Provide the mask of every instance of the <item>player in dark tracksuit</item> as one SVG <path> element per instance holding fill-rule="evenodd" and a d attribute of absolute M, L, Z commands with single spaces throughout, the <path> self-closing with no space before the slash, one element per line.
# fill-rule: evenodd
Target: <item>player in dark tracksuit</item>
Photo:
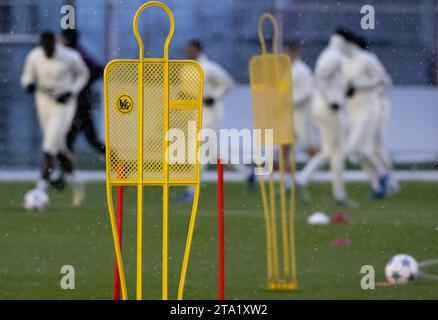
<path fill-rule="evenodd" d="M 78 94 L 77 109 L 76 114 L 72 124 L 72 126 L 67 136 L 67 146 L 70 151 L 74 152 L 74 144 L 76 139 L 81 132 L 83 132 L 89 144 L 95 148 L 98 152 L 105 153 L 105 144 L 98 139 L 92 116 L 93 100 L 93 93 L 91 88 L 92 84 L 102 76 L 103 72 L 103 68 L 90 57 L 78 44 L 79 35 L 76 30 L 68 29 L 62 32 L 61 40 L 64 45 L 78 51 L 88 68 L 90 73 L 90 77 L 88 82 L 84 89 Z"/>

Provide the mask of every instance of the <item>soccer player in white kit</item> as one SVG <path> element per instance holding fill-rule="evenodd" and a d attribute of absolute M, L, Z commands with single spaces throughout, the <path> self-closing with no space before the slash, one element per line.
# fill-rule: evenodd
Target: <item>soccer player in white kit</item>
<path fill-rule="evenodd" d="M 29 93 L 34 95 L 36 103 L 38 117 L 43 135 L 42 149 L 43 153 L 43 162 L 40 179 L 38 180 L 36 189 L 46 192 L 51 183 L 51 174 L 53 170 L 55 159 L 59 160 L 69 182 L 73 182 L 74 165 L 72 156 L 68 151 L 66 144 L 66 137 L 76 111 L 76 101 L 77 95 L 87 83 L 89 76 L 88 69 L 79 54 L 73 50 L 56 43 L 55 35 L 51 32 L 44 32 L 41 36 L 40 46 L 33 49 L 27 56 L 21 79 L 21 84 Z"/>
<path fill-rule="evenodd" d="M 346 155 L 356 155 L 360 164 L 364 170 L 368 172 L 372 190 L 371 199 L 379 199 L 384 197 L 386 192 L 386 174 L 384 169 L 379 163 L 378 154 L 371 150 L 372 141 L 376 132 L 376 124 L 380 116 L 380 102 L 378 91 L 381 87 L 385 85 L 385 79 L 379 67 L 376 67 L 375 58 L 372 54 L 361 49 L 357 44 L 355 38 L 357 37 L 352 37 L 348 42 L 343 61 L 343 76 L 346 84 L 347 106 L 350 129 L 346 145 Z"/>
<path fill-rule="evenodd" d="M 292 65 L 292 79 L 293 91 L 292 89 L 294 108 L 294 121 L 296 136 L 297 139 L 301 144 L 304 150 L 309 156 L 314 156 L 316 148 L 313 139 L 313 117 L 311 108 L 313 101 L 313 84 L 314 84 L 312 71 L 310 68 L 301 58 L 300 48 L 293 42 L 290 41 L 284 44 L 284 53 L 290 57 Z"/>
<path fill-rule="evenodd" d="M 206 55 L 203 51 L 203 45 L 201 41 L 193 40 L 188 43 L 186 47 L 186 55 L 188 59 L 197 61 L 200 65 L 204 75 L 203 90 L 202 124 L 204 129 L 210 129 L 216 131 L 219 129 L 219 124 L 224 116 L 224 107 L 222 99 L 233 86 L 234 82 L 231 76 L 217 63 L 208 59 Z M 194 193 L 194 189 L 190 186 L 186 192 L 179 198 L 180 202 L 188 202 L 192 200 Z M 216 163 L 217 155 L 210 153 L 210 162 Z"/>
<path fill-rule="evenodd" d="M 330 38 L 328 47 L 321 53 L 316 62 L 315 73 L 316 91 L 314 97 L 313 108 L 313 112 L 320 131 L 321 141 L 321 150 L 313 157 L 308 162 L 297 178 L 297 183 L 299 187 L 304 188 L 308 183 L 313 173 L 329 161 L 332 174 L 332 191 L 335 201 L 344 205 L 349 205 L 351 202 L 348 198 L 342 174 L 344 169 L 344 154 L 342 148 L 342 123 L 340 113 L 340 108 L 344 104 L 345 92 L 345 87 L 342 78 L 342 56 L 346 47 L 346 37 L 349 35 L 343 30 L 339 29 Z"/>
<path fill-rule="evenodd" d="M 392 84 L 391 78 L 377 55 L 369 51 L 368 50 L 368 42 L 362 37 L 356 35 L 355 42 L 369 58 L 369 62 L 380 76 L 381 80 L 374 93 L 377 95 L 377 102 L 379 106 L 376 111 L 377 112 L 373 120 L 373 129 L 371 141 L 371 151 L 378 162 L 384 168 L 387 179 L 388 179 L 387 194 L 393 194 L 399 192 L 400 188 L 399 183 L 393 172 L 393 165 L 388 152 L 384 147 L 383 142 L 383 137 L 384 131 L 389 120 L 391 105 L 388 96 L 388 91 Z"/>
<path fill-rule="evenodd" d="M 198 62 L 202 69 L 204 74 L 203 93 L 203 107 L 202 111 L 203 115 L 203 128 L 218 130 L 220 121 L 224 118 L 224 107 L 222 99 L 235 83 L 229 73 L 217 63 L 209 59 L 203 51 L 203 43 L 197 40 L 193 40 L 187 45 L 186 52 L 188 59 L 195 60 Z"/>
<path fill-rule="evenodd" d="M 294 107 L 294 122 L 296 138 L 302 146 L 306 154 L 310 157 L 316 154 L 317 149 L 313 143 L 313 139 L 314 121 L 311 108 L 313 100 L 313 75 L 309 66 L 302 60 L 299 46 L 295 43 L 291 41 L 287 41 L 284 45 L 284 53 L 289 56 L 291 61 L 292 85 L 292 91 Z M 284 146 L 284 162 L 286 171 L 290 171 L 290 163 L 289 159 L 291 150 L 290 146 Z M 288 190 L 291 186 L 291 179 L 290 175 L 286 175 L 285 183 Z"/>

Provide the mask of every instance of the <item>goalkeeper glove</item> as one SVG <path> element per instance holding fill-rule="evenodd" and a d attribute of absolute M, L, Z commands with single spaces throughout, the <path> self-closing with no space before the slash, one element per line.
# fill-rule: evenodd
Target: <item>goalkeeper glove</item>
<path fill-rule="evenodd" d="M 27 85 L 26 90 L 29 94 L 33 94 L 36 90 L 36 86 L 33 82 L 32 84 Z"/>
<path fill-rule="evenodd" d="M 356 89 L 351 85 L 349 85 L 346 92 L 346 96 L 349 98 L 352 98 L 354 95 L 356 91 Z"/>
<path fill-rule="evenodd" d="M 65 104 L 70 98 L 72 95 L 72 93 L 70 92 L 66 92 L 60 95 L 56 98 L 56 101 L 59 103 Z"/>
<path fill-rule="evenodd" d="M 330 104 L 330 108 L 334 111 L 337 112 L 340 108 L 339 104 L 335 103 L 331 103 L 333 104 Z"/>
<path fill-rule="evenodd" d="M 215 101 L 215 99 L 211 97 L 205 97 L 203 101 L 206 106 L 208 107 L 212 107 L 214 105 Z"/>

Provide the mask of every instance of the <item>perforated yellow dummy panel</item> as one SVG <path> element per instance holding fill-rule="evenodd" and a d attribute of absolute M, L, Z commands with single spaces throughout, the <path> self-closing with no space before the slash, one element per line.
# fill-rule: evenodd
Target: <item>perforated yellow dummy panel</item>
<path fill-rule="evenodd" d="M 250 62 L 249 70 L 250 76 L 250 84 L 252 97 L 254 124 L 254 129 L 262 129 L 262 133 L 267 129 L 273 129 L 273 144 L 290 144 L 294 143 L 294 132 L 293 109 L 292 92 L 291 63 L 289 57 L 285 55 L 276 54 L 276 38 L 274 41 L 273 48 L 274 54 L 266 54 L 266 47 L 260 24 L 259 29 L 260 40 L 262 45 L 262 55 L 253 56 Z M 263 136 L 262 134 L 262 142 L 265 142 Z"/>
<path fill-rule="evenodd" d="M 166 181 L 164 174 L 166 138 L 165 129 L 166 108 L 168 108 L 168 129 L 180 130 L 186 140 L 184 146 L 184 161 L 175 160 L 168 165 L 169 183 L 193 183 L 197 181 L 196 158 L 198 150 L 198 141 L 190 136 L 189 129 L 196 133 L 200 130 L 200 117 L 202 73 L 199 66 L 195 62 L 185 61 L 168 61 L 169 68 L 168 93 L 165 92 L 165 71 L 166 63 L 161 61 L 149 61 L 145 59 L 143 63 L 143 106 L 139 104 L 139 61 L 117 60 L 108 65 L 105 76 L 108 119 L 107 118 L 108 136 L 107 144 L 110 152 L 109 167 L 111 182 L 117 184 L 134 184 L 138 182 L 140 177 L 139 156 L 139 134 L 143 131 L 143 183 L 160 184 Z M 139 130 L 139 120 L 142 107 L 143 109 L 143 129 Z M 169 146 L 176 141 L 168 141 Z"/>
<path fill-rule="evenodd" d="M 293 120 L 291 76 L 291 64 L 289 58 L 284 55 L 279 55 L 268 54 L 259 56 L 252 57 L 250 64 L 250 80 L 253 105 L 254 123 L 254 128 L 259 129 L 273 129 L 273 144 L 292 144 L 294 135 L 294 124 Z"/>
<path fill-rule="evenodd" d="M 162 299 L 168 299 L 168 233 L 169 188 L 174 185 L 195 187 L 195 191 L 187 235 L 178 289 L 178 299 L 182 299 L 196 217 L 199 194 L 200 166 L 200 142 L 198 138 L 202 125 L 202 88 L 203 80 L 202 69 L 195 61 L 175 60 L 168 60 L 168 47 L 174 31 L 174 18 L 169 8 L 160 2 L 152 1 L 142 5 L 135 14 L 133 24 L 134 33 L 139 44 L 139 60 L 113 60 L 106 67 L 104 77 L 105 105 L 107 184 L 107 200 L 123 300 L 128 298 L 122 255 L 116 226 L 111 187 L 116 186 L 137 186 L 136 299 L 142 299 L 143 249 L 143 187 L 147 185 L 162 186 L 163 193 L 162 200 Z M 154 6 L 163 9 L 168 15 L 170 22 L 170 30 L 164 45 L 163 58 L 145 59 L 143 42 L 138 31 L 138 20 L 142 10 Z"/>
<path fill-rule="evenodd" d="M 297 290 L 295 251 L 295 171 L 294 132 L 291 63 L 288 56 L 277 54 L 278 28 L 276 20 L 272 14 L 265 13 L 259 19 L 259 36 L 262 49 L 262 55 L 255 56 L 251 59 L 249 67 L 253 109 L 254 129 L 261 129 L 261 140 L 257 141 L 260 145 L 269 143 L 264 135 L 266 129 L 273 129 L 273 139 L 272 144 L 278 146 L 278 170 L 280 175 L 279 184 L 276 189 L 273 172 L 269 173 L 269 180 L 265 182 L 263 177 L 259 179 L 266 229 L 266 239 L 268 282 L 268 290 Z M 267 19 L 271 21 L 274 28 L 273 45 L 273 53 L 268 55 L 262 29 L 263 23 Z M 293 186 L 287 192 L 285 183 L 286 173 L 290 176 Z M 290 155 L 284 156 L 285 145 L 292 145 Z"/>

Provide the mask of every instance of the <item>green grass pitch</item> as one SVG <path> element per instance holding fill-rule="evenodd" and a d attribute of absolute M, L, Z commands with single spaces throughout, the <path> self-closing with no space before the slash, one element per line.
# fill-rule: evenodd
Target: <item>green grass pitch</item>
<path fill-rule="evenodd" d="M 231 299 L 438 299 L 438 282 L 420 279 L 411 285 L 363 291 L 360 286 L 362 265 L 375 266 L 376 282 L 384 279 L 383 269 L 388 258 L 397 253 L 409 253 L 419 261 L 438 258 L 438 200 L 436 183 L 403 183 L 400 195 L 374 203 L 366 200 L 367 184 L 348 184 L 352 197 L 359 202 L 360 208 L 345 210 L 353 219 L 348 225 L 308 226 L 305 218 L 314 211 L 323 211 L 330 214 L 339 210 L 330 199 L 330 187 L 327 183 L 311 185 L 312 202 L 306 205 L 299 204 L 297 211 L 297 265 L 299 289 L 293 292 L 270 292 L 266 290 L 265 228 L 258 191 L 250 194 L 244 184 L 225 183 L 226 244 L 226 298 Z M 40 213 L 27 213 L 21 206 L 24 192 L 34 185 L 27 183 L 0 183 L 0 299 L 113 299 L 113 247 L 106 204 L 104 184 L 93 183 L 87 186 L 87 198 L 81 210 L 70 207 L 70 192 L 50 192 L 51 204 L 47 211 Z M 213 299 L 217 298 L 216 275 L 217 247 L 216 240 L 216 192 L 214 184 L 205 184 L 201 191 L 201 197 L 185 292 L 185 299 Z M 144 299 L 161 299 L 161 188 L 152 188 L 145 191 L 144 219 Z M 172 190 L 169 249 L 170 283 L 170 297 L 175 298 L 190 205 L 176 205 L 176 196 L 180 190 Z M 135 297 L 135 191 L 127 188 L 125 200 L 124 250 L 129 296 Z M 72 265 L 75 269 L 75 290 L 62 290 L 60 286 L 62 265 Z M 330 242 L 340 236 L 351 239 L 351 246 L 343 248 L 333 248 Z M 438 266 L 428 270 L 437 274 Z"/>

